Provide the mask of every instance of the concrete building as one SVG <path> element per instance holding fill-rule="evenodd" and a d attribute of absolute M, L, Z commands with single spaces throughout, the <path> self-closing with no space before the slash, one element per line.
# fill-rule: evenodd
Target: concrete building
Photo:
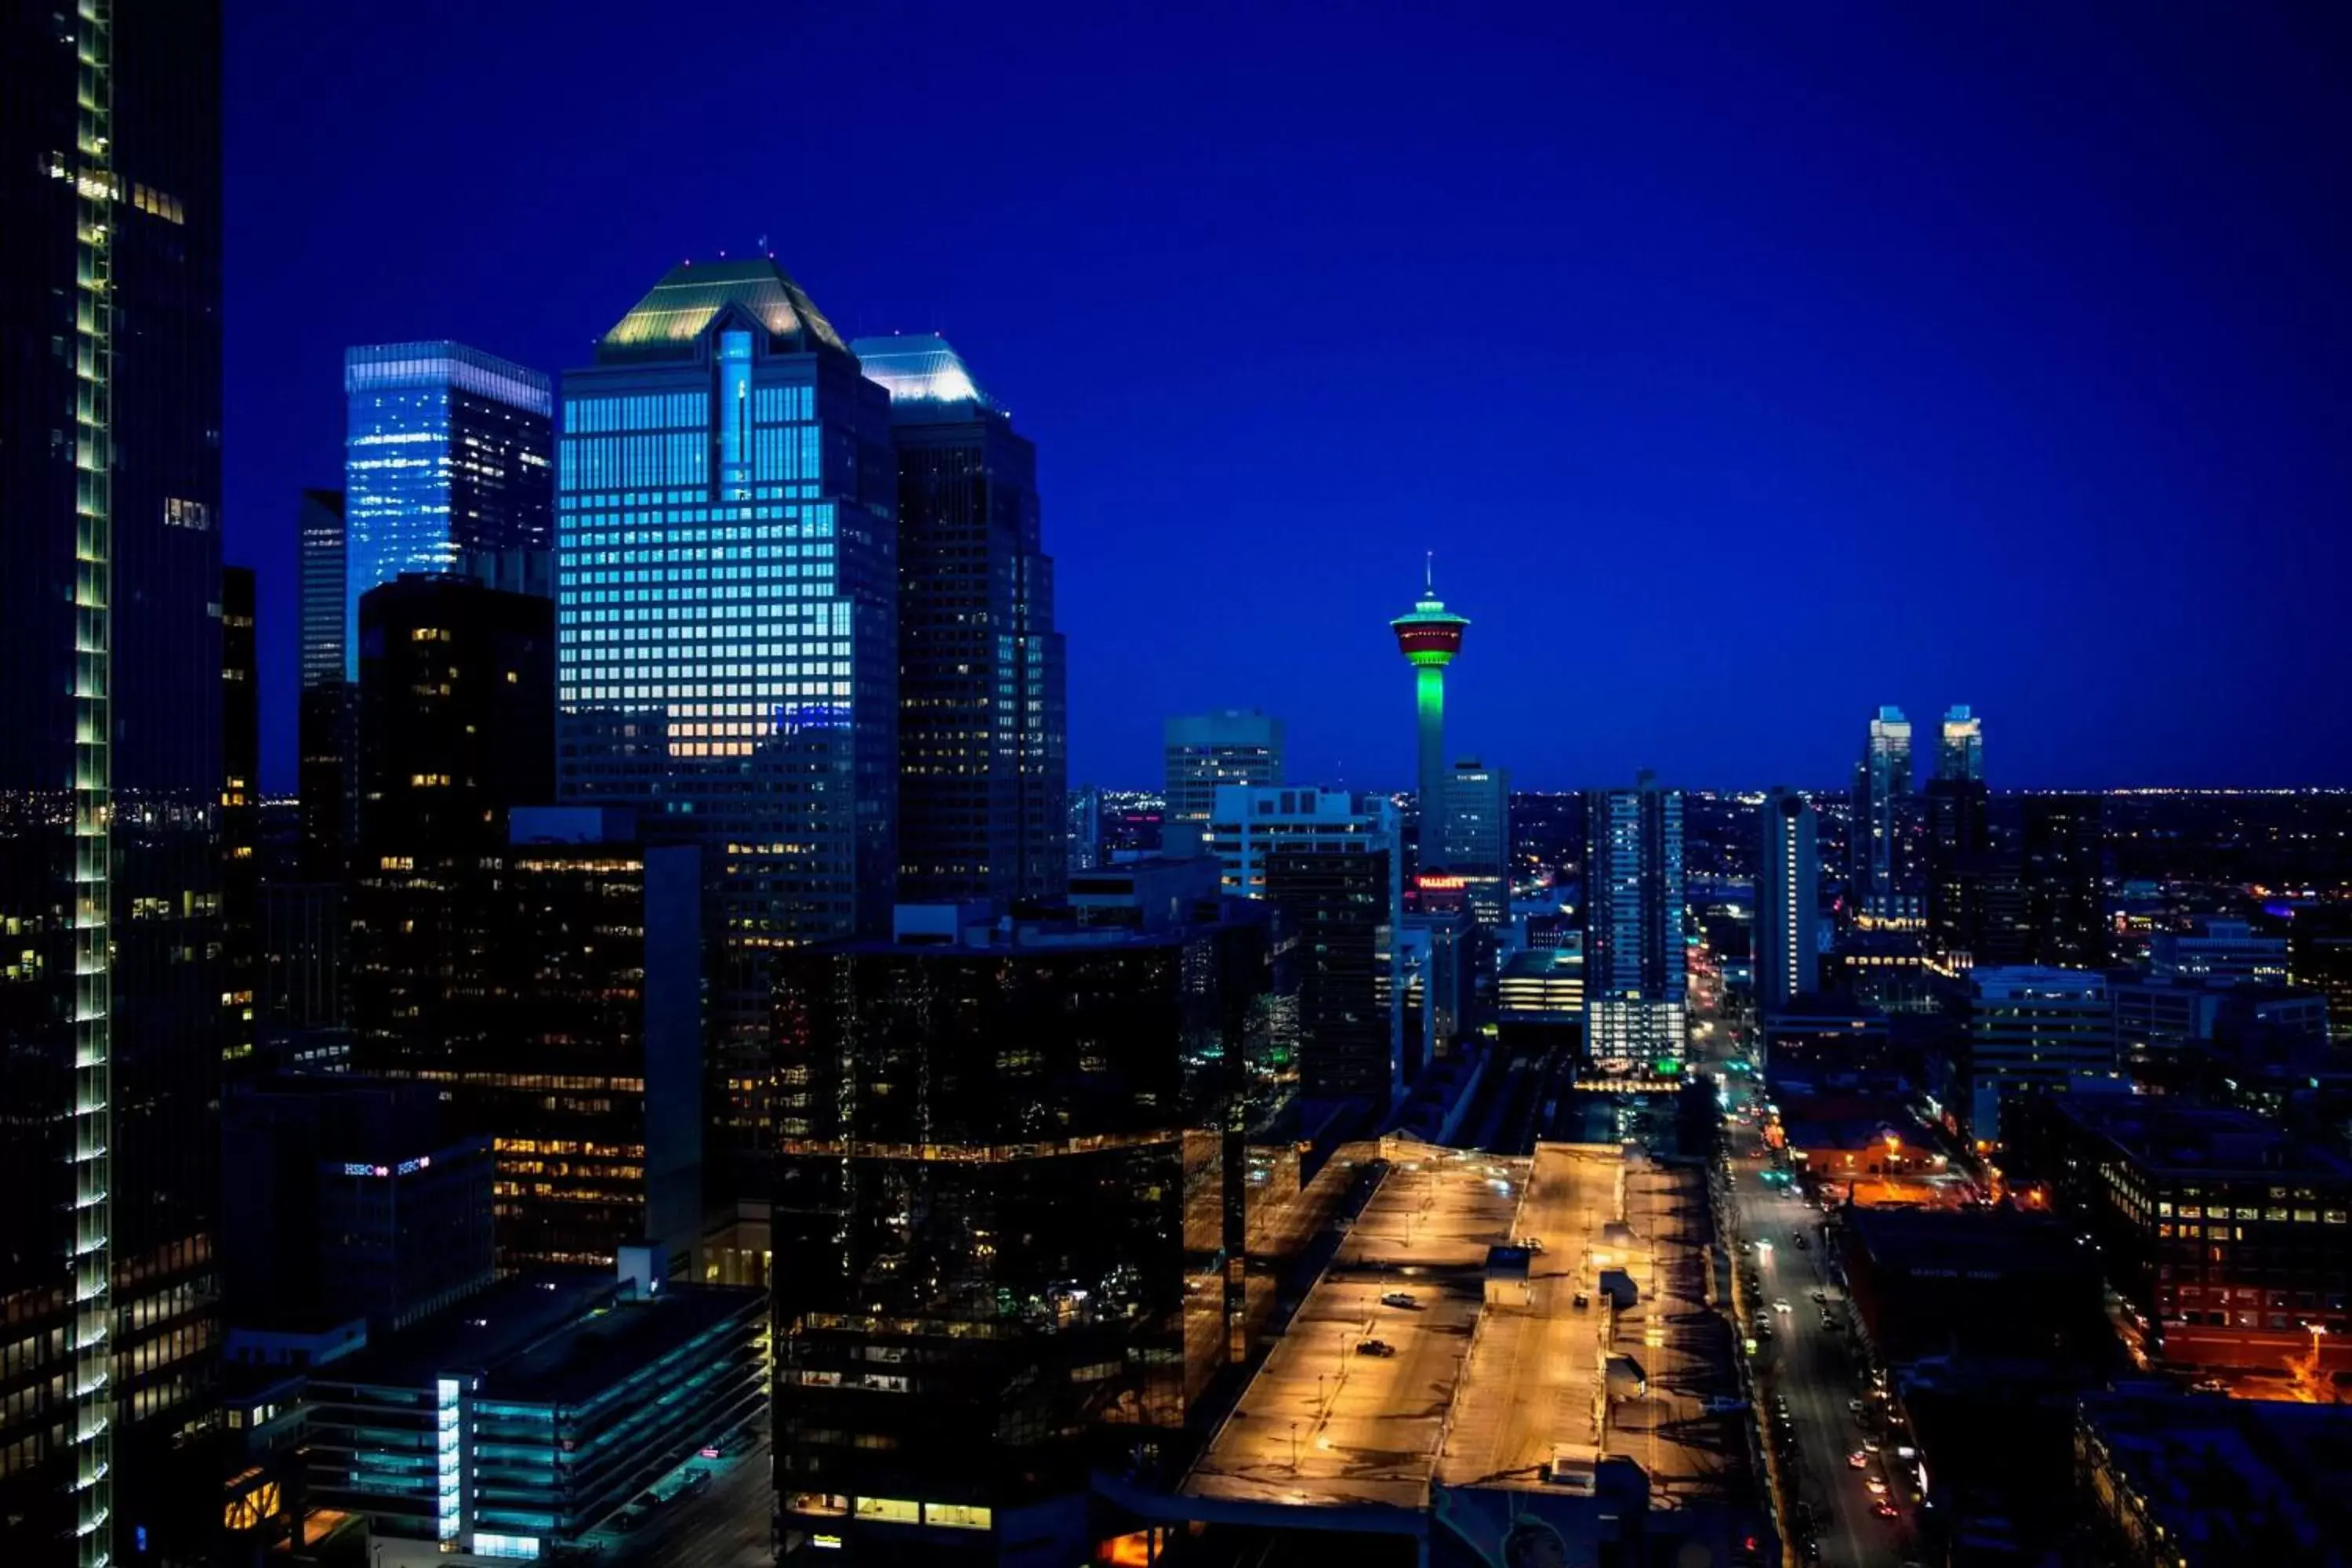
<path fill-rule="evenodd" d="M 2117 1065 L 2113 1012 L 2105 975 L 2089 971 L 2021 966 L 1969 971 L 1969 1028 L 1966 1073 L 1967 1120 L 1973 1136 L 1981 1142 L 2000 1141 L 2004 1100 L 2024 1089 L 2064 1091 L 2074 1076 L 2113 1074 Z"/>
<path fill-rule="evenodd" d="M 2148 970 L 2157 978 L 2222 984 L 2245 984 L 2282 985 L 2287 983 L 2291 966 L 2288 938 L 2256 934 L 2249 921 L 2208 915 L 2196 917 L 2188 931 L 2158 931 L 2149 938 Z"/>
<path fill-rule="evenodd" d="M 1210 713 L 1170 718 L 1163 723 L 1164 793 L 1160 821 L 1160 852 L 1170 857 L 1201 853 L 1215 810 L 1217 791 L 1230 785 L 1279 785 L 1285 771 L 1283 721 L 1255 710 L 1226 710 Z"/>
<path fill-rule="evenodd" d="M 1361 810 L 1347 792 L 1311 786 L 1223 786 L 1217 793 L 1209 844 L 1221 867 L 1227 895 L 1265 899 L 1281 907 L 1286 927 L 1299 942 L 1297 1067 L 1301 1092 L 1315 1100 L 1364 1099 L 1386 1105 L 1404 1083 L 1403 989 L 1396 972 L 1398 934 L 1403 915 L 1400 846 L 1394 807 L 1385 799 L 1370 800 Z"/>

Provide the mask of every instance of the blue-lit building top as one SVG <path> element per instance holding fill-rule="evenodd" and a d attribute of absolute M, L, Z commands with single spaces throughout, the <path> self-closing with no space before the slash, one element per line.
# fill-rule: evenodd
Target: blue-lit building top
<path fill-rule="evenodd" d="M 469 555 L 548 548 L 551 535 L 551 383 L 546 375 L 456 342 L 436 342 L 352 347 L 346 355 L 345 617 L 346 679 L 355 680 L 357 603 L 362 593 L 407 573 L 445 574 L 464 570 Z"/>
<path fill-rule="evenodd" d="M 559 792 L 567 802 L 635 808 L 647 840 L 691 838 L 705 844 L 722 946 L 714 1000 L 721 1054 L 759 1051 L 766 1031 L 768 957 L 776 947 L 887 929 L 893 899 L 898 715 L 896 475 L 887 392 L 868 379 L 820 310 L 771 259 L 677 267 L 599 342 L 594 364 L 564 374 L 557 458 Z M 757 1123 L 760 1108 L 739 1102 L 733 1111 Z"/>
<path fill-rule="evenodd" d="M 866 376 L 890 391 L 898 460 L 899 710 L 898 789 L 899 898 L 909 901 L 1058 897 L 1066 876 L 1066 738 L 1064 640 L 1055 626 L 1052 559 L 1043 549 L 1034 448 L 976 382 L 963 358 L 940 336 L 922 333 L 858 338 L 851 345 Z"/>

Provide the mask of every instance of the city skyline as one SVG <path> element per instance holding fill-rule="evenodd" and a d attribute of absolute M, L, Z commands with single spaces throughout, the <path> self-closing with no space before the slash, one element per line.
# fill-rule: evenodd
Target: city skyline
<path fill-rule="evenodd" d="M 230 35 L 231 238 L 227 531 L 231 556 L 261 571 L 265 670 L 283 670 L 294 493 L 340 470 L 333 382 L 350 345 L 446 336 L 558 376 L 662 267 L 767 246 L 851 333 L 940 330 L 972 360 L 1041 448 L 1071 669 L 1071 780 L 1147 782 L 1161 718 L 1236 706 L 1289 714 L 1299 777 L 1402 789 L 1414 768 L 1384 620 L 1428 551 L 1479 633 L 1447 715 L 1455 752 L 1503 762 L 1527 787 L 1604 784 L 1643 764 L 1690 786 L 1836 782 L 1855 711 L 1974 703 L 1996 728 L 2004 785 L 2321 784 L 2352 777 L 2352 742 L 2292 717 L 2325 692 L 2325 583 L 2341 575 L 2341 531 L 2315 527 L 2348 487 L 2320 374 L 2347 330 L 2326 304 L 2352 238 L 2311 157 L 2347 131 L 2286 28 L 1869 17 L 1839 27 L 1719 18 L 1703 38 L 1629 16 L 1510 48 L 1491 18 L 1438 64 L 1398 37 L 1342 37 L 1277 18 L 1231 29 L 1095 21 L 1024 47 L 952 17 L 886 32 L 854 17 L 814 19 L 815 53 L 892 71 L 894 112 L 873 136 L 845 134 L 870 70 L 811 81 L 811 146 L 851 198 L 841 224 L 798 222 L 768 164 L 774 138 L 718 75 L 592 124 L 544 96 L 619 47 L 618 13 L 589 7 L 556 27 L 527 6 L 489 16 L 463 52 L 411 18 L 362 17 L 346 37 L 256 25 Z M 447 100 L 495 100 L 562 132 L 509 138 L 474 196 L 435 174 L 469 133 L 310 88 L 359 56 Z M 972 68 L 1032 86 L 969 172 L 933 165 Z M 732 150 L 615 208 L 606 173 L 646 146 L 690 142 Z M 1312 595 L 1281 569 L 1226 574 L 1213 615 L 1279 638 L 1196 638 L 1194 583 L 1265 552 L 1318 566 Z M 1433 304 L 1424 357 L 1395 379 L 1382 299 L 1402 275 Z M 2137 679 L 2112 657 L 2113 627 L 2179 626 L 2165 680 Z M 290 784 L 290 692 L 268 682 L 268 788 Z M 1654 593 L 1592 595 L 1582 584 L 1635 574 L 1665 540 L 1682 566 Z M 312 192 L 302 232 L 261 243 L 273 191 Z M 1513 475 L 1528 461 L 1550 474 L 1530 515 Z M 1424 106 L 1409 138 L 1381 108 L 1402 96 Z M 1565 659 L 1593 664 L 1592 680 L 1539 679 Z M 1399 193 L 1439 193 L 1403 224 Z M 1220 350 L 1177 324 L 1218 321 Z M 1867 644 L 1851 613 L 1881 606 Z"/>

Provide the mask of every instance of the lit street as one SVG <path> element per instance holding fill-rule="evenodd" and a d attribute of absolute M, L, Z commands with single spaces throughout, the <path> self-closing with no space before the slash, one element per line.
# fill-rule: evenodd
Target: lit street
<path fill-rule="evenodd" d="M 1866 1454 L 1864 1468 L 1851 1468 L 1850 1455 L 1884 1436 L 1874 1415 L 1855 1414 L 1849 1402 L 1862 1397 L 1867 1412 L 1877 1408 L 1846 1329 L 1848 1306 L 1832 1277 L 1818 1226 L 1822 1216 L 1794 1188 L 1765 1182 L 1768 1162 L 1754 1155 L 1757 1136 L 1751 1124 L 1726 1123 L 1732 1159 L 1733 1226 L 1738 1238 L 1755 1247 L 1739 1259 L 1759 1283 L 1749 1313 L 1761 1310 L 1770 1320 L 1771 1337 L 1759 1342 L 1757 1363 L 1768 1445 L 1774 1395 L 1786 1400 L 1795 1443 L 1780 1447 L 1780 1472 L 1790 1500 L 1810 1506 L 1818 1521 L 1819 1562 L 1835 1568 L 1893 1568 L 1905 1560 L 1914 1509 L 1906 1490 L 1886 1470 L 1889 1450 Z M 1874 1517 L 1869 1481 L 1882 1480 L 1902 1518 Z M 1727 1094 L 1736 1110 L 1752 1106 L 1752 1081 L 1735 1075 L 1727 1079 Z M 1775 1310 L 1777 1300 L 1788 1300 L 1790 1311 Z M 1801 1534 L 1793 1519 L 1789 1521 L 1792 1540 Z"/>

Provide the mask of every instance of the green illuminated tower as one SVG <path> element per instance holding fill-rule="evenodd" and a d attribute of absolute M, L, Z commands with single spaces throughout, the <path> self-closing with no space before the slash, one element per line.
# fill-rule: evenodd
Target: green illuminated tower
<path fill-rule="evenodd" d="M 1421 824 L 1421 865 L 1423 870 L 1435 864 L 1442 850 L 1441 815 L 1444 809 L 1445 773 L 1444 734 L 1444 691 L 1445 668 L 1459 653 L 1467 619 L 1448 611 L 1433 592 L 1433 562 L 1425 571 L 1424 592 L 1409 613 L 1391 620 L 1400 650 L 1415 670 L 1419 748 L 1419 798 Z"/>

